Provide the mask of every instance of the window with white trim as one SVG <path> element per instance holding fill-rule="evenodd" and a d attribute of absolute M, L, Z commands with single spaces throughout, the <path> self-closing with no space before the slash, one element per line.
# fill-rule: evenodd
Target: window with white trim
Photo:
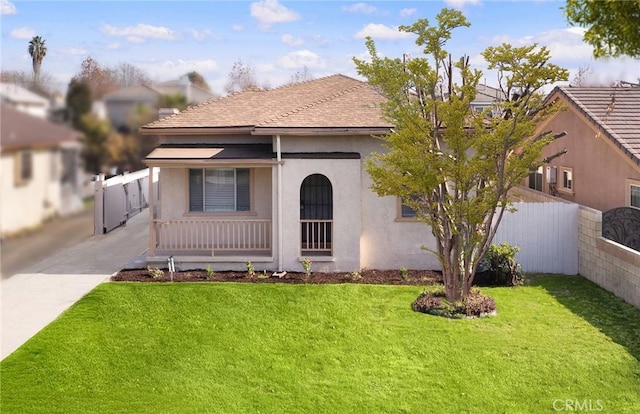
<path fill-rule="evenodd" d="M 529 188 L 539 191 L 543 191 L 543 167 L 541 166 L 529 174 Z"/>
<path fill-rule="evenodd" d="M 220 168 L 206 169 L 189 169 L 189 212 L 245 212 L 250 211 L 250 170 L 246 168 Z"/>
<path fill-rule="evenodd" d="M 631 184 L 630 187 L 630 206 L 640 208 L 640 185 L 635 185 Z"/>
<path fill-rule="evenodd" d="M 565 190 L 573 190 L 573 178 L 572 169 L 564 168 L 562 170 L 562 188 Z"/>

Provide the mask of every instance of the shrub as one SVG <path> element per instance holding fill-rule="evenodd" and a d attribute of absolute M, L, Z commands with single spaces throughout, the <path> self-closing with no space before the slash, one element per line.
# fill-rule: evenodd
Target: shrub
<path fill-rule="evenodd" d="M 212 270 L 211 265 L 208 265 L 206 269 L 206 276 L 207 280 L 210 280 L 214 278 L 215 276 L 215 272 Z"/>
<path fill-rule="evenodd" d="M 354 271 L 349 274 L 349 278 L 353 281 L 355 282 L 359 281 L 363 279 L 362 273 L 359 271 Z"/>
<path fill-rule="evenodd" d="M 478 276 L 475 284 L 482 285 L 513 286 L 521 284 L 523 280 L 521 266 L 516 262 L 515 257 L 516 253 L 520 251 L 519 247 L 510 245 L 506 243 L 498 245 L 492 244 L 480 264 Z"/>
<path fill-rule="evenodd" d="M 153 268 L 149 266 L 148 265 L 147 270 L 149 274 L 153 279 L 157 279 L 163 277 L 164 275 L 164 271 L 161 269 L 157 268 Z"/>
<path fill-rule="evenodd" d="M 408 269 L 405 267 L 401 267 L 400 270 L 401 277 L 403 281 L 407 281 L 408 279 Z"/>
<path fill-rule="evenodd" d="M 464 298 L 464 311 L 465 315 L 470 316 L 481 316 L 485 314 L 490 314 L 496 310 L 496 305 L 494 300 L 490 297 L 483 295 L 479 291 L 475 292 L 472 292 Z"/>
<path fill-rule="evenodd" d="M 254 266 L 251 261 L 247 261 L 246 264 L 247 272 L 247 276 L 251 279 L 253 279 L 255 276 L 256 275 Z"/>

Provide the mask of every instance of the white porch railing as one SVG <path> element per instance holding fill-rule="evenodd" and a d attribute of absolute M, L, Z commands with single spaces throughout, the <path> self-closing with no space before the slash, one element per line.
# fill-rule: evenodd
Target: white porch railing
<path fill-rule="evenodd" d="M 154 233 L 156 250 L 171 251 L 188 251 L 195 256 L 206 253 L 213 255 L 217 252 L 226 253 L 233 252 L 264 251 L 271 255 L 272 233 L 272 220 L 222 220 L 200 219 L 182 219 L 178 220 L 154 220 Z"/>
<path fill-rule="evenodd" d="M 332 220 L 301 220 L 301 249 L 303 253 L 330 254 L 332 253 Z"/>

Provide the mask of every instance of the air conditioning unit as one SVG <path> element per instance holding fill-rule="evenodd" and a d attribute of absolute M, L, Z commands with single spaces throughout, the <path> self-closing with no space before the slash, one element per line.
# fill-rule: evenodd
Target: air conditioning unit
<path fill-rule="evenodd" d="M 547 166 L 546 169 L 546 179 L 547 183 L 552 184 L 556 184 L 557 180 L 557 167 L 553 166 Z"/>

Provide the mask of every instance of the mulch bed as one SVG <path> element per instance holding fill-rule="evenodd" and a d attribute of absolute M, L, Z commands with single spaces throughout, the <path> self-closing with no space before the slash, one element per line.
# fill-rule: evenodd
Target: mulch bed
<path fill-rule="evenodd" d="M 269 273 L 256 272 L 255 276 L 251 277 L 245 272 L 220 271 L 208 278 L 206 270 L 177 271 L 173 275 L 173 282 L 236 282 L 259 283 L 285 283 L 300 284 L 304 283 L 321 284 L 353 283 L 368 284 L 401 285 L 428 285 L 442 283 L 442 277 L 439 272 L 426 270 L 408 270 L 405 279 L 399 270 L 364 270 L 360 272 L 345 272 L 327 273 L 313 272 L 308 279 L 304 273 L 288 272 L 282 277 L 273 276 Z M 144 282 L 171 282 L 170 273 L 165 268 L 163 277 L 152 278 L 147 269 L 133 269 L 131 270 L 123 270 L 112 276 L 111 281 Z"/>

